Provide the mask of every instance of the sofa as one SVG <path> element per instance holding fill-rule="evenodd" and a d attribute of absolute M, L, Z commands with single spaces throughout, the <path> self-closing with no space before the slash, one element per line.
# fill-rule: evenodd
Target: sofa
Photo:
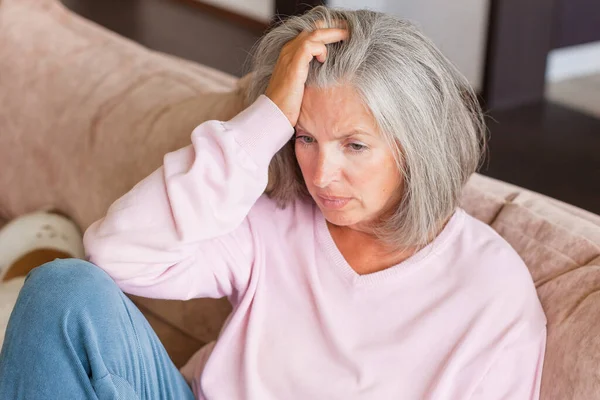
<path fill-rule="evenodd" d="M 83 230 L 105 213 L 111 203 L 161 164 L 163 155 L 188 144 L 193 127 L 209 119 L 227 120 L 245 107 L 244 94 L 248 77 L 239 79 L 207 67 L 149 50 L 72 13 L 56 0 L 0 0 L 0 222 L 38 209 L 50 209 L 69 215 Z M 464 209 L 496 230 L 517 250 L 529 268 L 548 319 L 548 337 L 542 384 L 542 399 L 600 399 L 600 223 L 600 216 L 516 186 L 474 173 L 465 188 L 461 203 Z M 155 330 L 176 365 L 180 368 L 194 352 L 207 342 L 215 340 L 232 307 L 223 299 L 198 299 L 187 301 L 156 300 L 131 296 Z"/>

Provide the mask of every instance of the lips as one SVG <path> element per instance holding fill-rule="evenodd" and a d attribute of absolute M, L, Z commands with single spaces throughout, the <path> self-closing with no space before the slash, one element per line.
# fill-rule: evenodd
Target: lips
<path fill-rule="evenodd" d="M 352 198 L 317 195 L 320 203 L 324 208 L 331 209 L 340 209 L 344 207 Z"/>
<path fill-rule="evenodd" d="M 325 200 L 336 201 L 341 200 L 345 200 L 350 198 L 346 197 L 328 196 L 324 195 L 318 194 L 318 198 L 319 197 Z"/>

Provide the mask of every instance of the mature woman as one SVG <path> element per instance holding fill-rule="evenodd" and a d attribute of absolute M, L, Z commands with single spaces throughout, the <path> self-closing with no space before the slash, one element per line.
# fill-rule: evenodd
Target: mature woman
<path fill-rule="evenodd" d="M 209 121 L 194 129 L 191 145 L 165 156 L 164 165 L 112 205 L 105 217 L 91 226 L 84 237 L 90 261 L 54 261 L 30 273 L 12 317 L 0 361 L 0 398 L 247 399 L 538 399 L 546 337 L 545 319 L 526 265 L 498 234 L 457 207 L 462 187 L 478 166 L 485 132 L 481 111 L 466 80 L 415 26 L 388 15 L 369 11 L 340 11 L 319 7 L 300 17 L 290 19 L 268 33 L 256 50 L 248 107 L 229 122 Z M 203 348 L 178 372 L 144 318 L 121 291 L 141 296 L 174 299 L 228 296 L 234 309 L 218 340 Z"/>

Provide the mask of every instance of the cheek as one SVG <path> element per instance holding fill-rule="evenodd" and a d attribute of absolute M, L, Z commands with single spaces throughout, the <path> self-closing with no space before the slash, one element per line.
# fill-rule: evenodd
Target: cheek
<path fill-rule="evenodd" d="M 380 157 L 370 157 L 367 155 L 366 157 L 358 156 L 349 156 L 346 161 L 344 168 L 349 179 L 352 183 L 358 186 L 372 188 L 379 185 L 382 177 L 382 161 Z"/>
<path fill-rule="evenodd" d="M 380 188 L 381 198 L 381 202 L 387 202 L 392 198 L 394 202 L 399 201 L 399 197 L 402 191 L 403 179 L 394 160 L 389 161 L 391 162 L 386 163 L 384 169 L 385 173 L 382 173 L 381 177 Z"/>
<path fill-rule="evenodd" d="M 349 165 L 348 170 L 348 176 L 356 190 L 360 192 L 364 201 L 374 207 L 379 207 L 386 203 L 391 196 L 394 196 L 399 187 L 401 180 L 394 161 L 390 161 L 385 157 L 373 157 L 368 160 L 362 160 L 365 162 L 357 162 Z"/>
<path fill-rule="evenodd" d="M 295 144 L 295 151 L 296 159 L 304 177 L 307 179 L 311 174 L 313 164 L 312 159 L 313 158 L 310 153 L 305 147 L 304 149 L 301 145 Z"/>
<path fill-rule="evenodd" d="M 368 195 L 369 188 L 372 188 L 375 180 L 376 174 L 373 172 L 376 172 L 372 166 L 363 162 L 355 160 L 349 160 L 344 167 L 345 175 L 349 183 L 357 189 L 361 190 L 365 196 Z"/>

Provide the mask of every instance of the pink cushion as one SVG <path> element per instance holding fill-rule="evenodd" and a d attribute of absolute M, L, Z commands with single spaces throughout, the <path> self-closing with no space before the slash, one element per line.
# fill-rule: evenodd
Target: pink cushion
<path fill-rule="evenodd" d="M 600 313 L 600 226 L 572 214 L 528 193 L 516 197 L 511 204 L 505 205 L 492 225 L 517 251 L 525 261 L 531 273 L 548 320 L 548 337 L 542 384 L 542 399 L 595 399 L 600 391 L 600 378 L 597 373 L 600 362 L 600 325 L 598 317 Z"/>
<path fill-rule="evenodd" d="M 0 0 L 0 158 L 5 166 L 0 174 L 0 217 L 11 217 L 43 207 L 57 208 L 70 215 L 84 228 L 104 214 L 109 204 L 161 164 L 163 155 L 188 143 L 192 128 L 208 119 L 228 119 L 243 108 L 243 92 L 235 78 L 205 67 L 147 50 L 71 13 L 55 0 Z M 596 322 L 600 311 L 600 217 L 499 181 L 476 174 L 470 178 L 460 204 L 471 214 L 495 228 L 519 253 L 529 267 L 548 318 L 548 343 L 542 385 L 542 399 L 593 399 L 600 393 L 600 379 L 597 372 L 600 360 L 600 324 Z M 179 355 L 182 360 L 200 344 L 214 339 L 231 308 L 225 300 L 199 300 L 176 302 L 135 298 L 136 302 L 149 310 L 164 323 L 162 338 L 171 337 L 168 323 L 194 339 Z"/>
<path fill-rule="evenodd" d="M 74 218 L 83 229 L 104 214 L 111 203 L 162 164 L 164 154 L 189 144 L 192 131 L 197 125 L 209 119 L 227 120 L 243 108 L 243 93 L 235 78 L 210 68 L 151 51 L 75 15 L 53 0 L 0 0 L 0 159 L 3 165 L 0 175 L 0 220 L 43 208 L 57 209 Z M 144 311 L 158 331 L 166 347 L 179 362 L 193 353 L 202 342 L 214 339 L 231 308 L 226 300 L 202 299 L 187 303 L 140 299 L 146 307 Z M 151 313 L 194 337 L 183 350 L 169 340 L 177 335 L 158 323 Z"/>
<path fill-rule="evenodd" d="M 193 128 L 208 119 L 229 119 L 242 108 L 242 93 L 236 89 L 237 79 L 213 69 L 154 52 L 123 38 L 68 11 L 60 2 L 51 0 L 1 0 L 0 8 L 0 158 L 5 166 L 0 174 L 0 217 L 9 218 L 42 208 L 56 208 L 74 218 L 83 229 L 104 214 L 111 203 L 161 164 L 163 155 L 189 143 Z"/>
<path fill-rule="evenodd" d="M 495 219 L 505 204 L 513 197 L 518 193 L 511 191 L 507 192 L 502 191 L 503 184 L 487 180 L 489 179 L 478 174 L 473 174 L 469 180 L 463 191 L 460 204 L 469 214 L 487 224 L 491 224 Z M 487 188 L 481 183 L 492 183 L 494 188 L 499 188 L 495 191 Z"/>

